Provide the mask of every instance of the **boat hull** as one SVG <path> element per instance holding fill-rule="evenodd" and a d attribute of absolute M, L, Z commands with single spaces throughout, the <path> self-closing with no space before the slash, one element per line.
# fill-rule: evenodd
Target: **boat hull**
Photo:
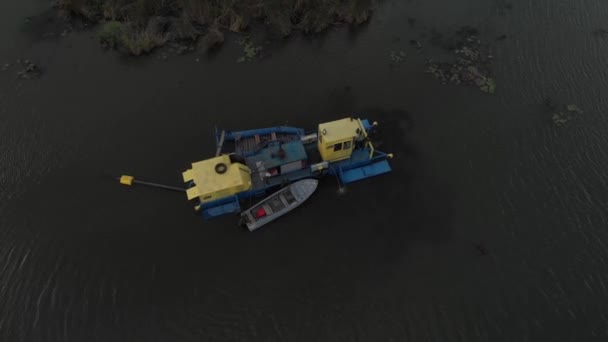
<path fill-rule="evenodd" d="M 269 196 L 250 208 L 241 213 L 241 222 L 246 225 L 249 231 L 253 231 L 270 222 L 284 215 L 299 206 L 311 196 L 315 191 L 318 185 L 318 180 L 314 179 L 304 179 L 291 184 Z"/>

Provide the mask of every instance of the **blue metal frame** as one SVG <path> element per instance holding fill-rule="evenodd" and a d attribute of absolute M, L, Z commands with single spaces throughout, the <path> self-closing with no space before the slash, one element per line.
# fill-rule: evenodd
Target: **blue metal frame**
<path fill-rule="evenodd" d="M 215 218 L 234 213 L 235 214 L 240 212 L 240 205 L 239 200 L 237 196 L 229 196 L 215 201 L 199 205 L 199 207 L 203 213 L 203 217 L 208 220 L 208 219 Z"/>
<path fill-rule="evenodd" d="M 277 127 L 272 127 L 257 129 L 238 131 L 228 131 L 224 130 L 225 134 L 224 137 L 225 141 L 228 140 L 233 140 L 239 137 L 251 137 L 257 135 L 264 135 L 273 133 L 286 134 L 290 134 L 302 136 L 305 132 L 304 129 L 294 127 L 284 126 L 275 126 Z M 219 144 L 219 138 L 221 133 L 216 127 L 215 131 L 216 139 L 216 144 Z"/>
<path fill-rule="evenodd" d="M 371 125 L 368 119 L 362 119 L 361 121 L 364 127 L 368 132 L 372 130 L 375 126 L 374 127 L 372 123 Z"/>

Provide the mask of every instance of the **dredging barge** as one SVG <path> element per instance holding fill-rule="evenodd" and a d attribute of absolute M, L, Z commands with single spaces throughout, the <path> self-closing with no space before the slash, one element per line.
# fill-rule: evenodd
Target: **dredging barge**
<path fill-rule="evenodd" d="M 195 210 L 201 213 L 206 220 L 241 213 L 241 204 L 244 200 L 266 195 L 270 192 L 300 180 L 309 178 L 319 179 L 329 175 L 335 176 L 342 185 L 390 172 L 391 167 L 388 161 L 394 155 L 376 150 L 369 136 L 377 126 L 377 122 L 370 123 L 367 119 L 357 119 L 351 117 L 319 124 L 317 130 L 308 132 L 301 128 L 282 126 L 241 131 L 215 130 L 216 156 L 209 159 L 192 163 L 192 167 L 182 173 L 183 181 L 187 184 L 186 193 L 189 200 L 196 201 Z"/>

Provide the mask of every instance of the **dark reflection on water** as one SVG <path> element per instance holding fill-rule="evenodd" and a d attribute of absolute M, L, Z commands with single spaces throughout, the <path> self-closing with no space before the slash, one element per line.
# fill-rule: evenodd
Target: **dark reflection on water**
<path fill-rule="evenodd" d="M 269 58 L 254 63 L 236 64 L 242 52 L 232 38 L 210 60 L 202 53 L 160 60 L 156 55 L 144 60 L 127 59 L 99 49 L 93 31 L 39 40 L 51 28 L 46 5 L 36 1 L 0 6 L 6 29 L 1 31 L 0 62 L 28 58 L 46 69 L 41 80 L 16 81 L 14 68 L 0 73 L 0 340 L 5 341 L 441 341 L 605 341 L 606 337 L 608 183 L 606 142 L 607 44 L 592 33 L 605 23 L 606 3 L 592 0 L 569 1 L 558 5 L 548 1 L 469 1 L 453 5 L 437 0 L 424 2 L 383 1 L 371 23 L 355 33 L 340 28 L 315 39 L 295 37 L 288 43 L 271 40 Z M 395 154 L 392 174 L 351 185 L 340 193 L 336 181 L 327 178 L 313 198 L 298 211 L 252 234 L 238 228 L 233 217 L 203 223 L 183 196 L 149 189 L 121 187 L 109 178 L 124 173 L 179 186 L 182 169 L 213 154 L 212 125 L 241 129 L 287 123 L 304 127 L 352 114 L 379 121 L 378 148 Z M 494 43 L 497 96 L 488 96 L 475 89 L 442 86 L 423 71 L 426 59 L 447 57 L 436 37 L 447 37 L 462 25 L 477 26 L 486 42 L 506 34 L 506 39 Z M 542 103 L 549 96 L 561 105 L 575 103 L 584 111 L 563 127 L 556 127 Z M 408 59 L 391 68 L 390 51 L 407 50 Z M 33 37 L 22 29 L 26 15 L 36 24 Z M 412 38 L 422 41 L 421 53 L 409 44 Z M 477 244 L 485 245 L 489 253 L 481 256 Z"/>

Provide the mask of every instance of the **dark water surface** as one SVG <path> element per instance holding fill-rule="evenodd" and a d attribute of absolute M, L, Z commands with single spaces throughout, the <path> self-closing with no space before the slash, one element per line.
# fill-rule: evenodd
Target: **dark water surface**
<path fill-rule="evenodd" d="M 606 341 L 608 337 L 608 177 L 607 98 L 608 42 L 592 35 L 594 29 L 608 26 L 608 3 L 600 0 L 424 1 L 384 1 L 368 26 L 354 33 L 342 28 L 316 39 L 296 37 L 286 45 L 272 47 L 272 57 L 255 63 L 235 64 L 241 49 L 232 38 L 213 59 L 198 53 L 162 61 L 156 56 L 135 61 L 99 49 L 94 31 L 42 37 L 49 32 L 62 32 L 47 20 L 49 3 L 40 0 L 0 2 L 0 64 L 28 58 L 46 71 L 39 80 L 16 80 L 17 66 L 0 73 L 0 341 Z M 341 197 L 330 178 L 302 209 L 253 234 L 238 228 L 233 217 L 204 223 L 181 194 L 120 186 L 107 177 L 124 173 L 177 185 L 189 163 L 213 155 L 212 125 L 238 129 L 284 124 L 308 127 L 353 113 L 381 122 L 382 149 L 395 154 L 393 174 L 349 186 Z M 477 26 L 487 42 L 505 33 L 506 40 L 493 43 L 498 94 L 492 97 L 472 88 L 443 86 L 423 71 L 426 58 L 442 56 L 442 49 L 427 43 L 431 27 L 446 35 L 464 25 Z M 561 105 L 575 103 L 585 111 L 562 127 L 555 126 L 541 102 L 549 96 Z M 401 65 L 390 67 L 390 51 L 406 50 L 409 56 Z M 409 44 L 409 39 L 421 39 L 425 48 L 420 55 Z M 479 257 L 474 244 L 483 242 L 491 254 Z M 25 16 L 35 16 L 28 25 Z"/>

